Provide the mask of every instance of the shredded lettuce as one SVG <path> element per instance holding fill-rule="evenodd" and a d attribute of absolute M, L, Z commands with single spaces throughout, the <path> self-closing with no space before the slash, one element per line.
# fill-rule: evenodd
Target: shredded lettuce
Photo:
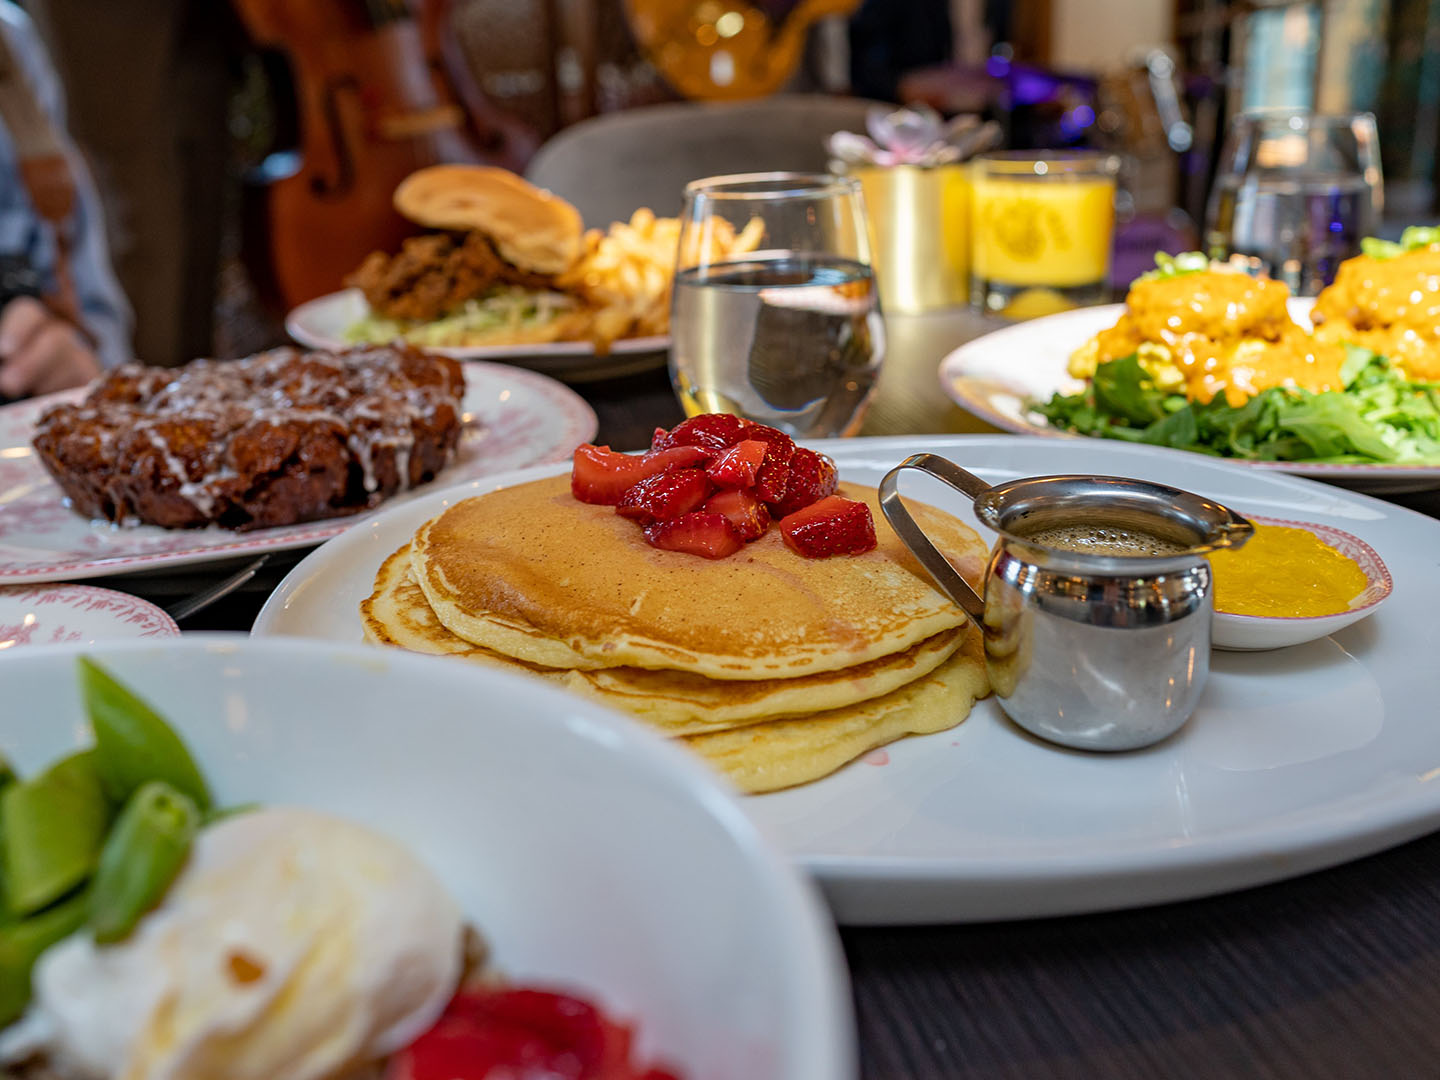
<path fill-rule="evenodd" d="M 1361 238 L 1361 247 L 1364 254 L 1376 259 L 1386 260 L 1411 251 L 1440 244 L 1440 227 L 1426 226 L 1410 226 L 1403 231 L 1399 242 L 1370 237 Z"/>
<path fill-rule="evenodd" d="M 1236 408 L 1219 395 L 1207 403 L 1191 402 L 1182 395 L 1159 391 L 1133 355 L 1100 364 L 1090 384 L 1082 392 L 1031 405 L 1055 427 L 1074 432 L 1249 460 L 1386 464 L 1440 464 L 1440 384 L 1411 381 L 1382 355 L 1349 345 L 1342 373 L 1344 390 L 1319 393 L 1284 387 L 1268 388 Z"/>
<path fill-rule="evenodd" d="M 1156 269 L 1143 273 L 1137 280 L 1150 280 L 1173 277 L 1205 271 L 1210 268 L 1210 260 L 1203 252 L 1191 251 L 1173 255 L 1163 252 L 1156 252 L 1155 257 Z"/>
<path fill-rule="evenodd" d="M 360 344 L 383 344 L 399 339 L 416 344 L 437 347 L 460 347 L 503 343 L 504 330 L 532 332 L 575 310 L 575 299 L 565 294 L 508 286 L 498 288 L 481 298 L 467 301 L 454 313 L 430 322 L 418 322 L 390 319 L 371 313 L 346 329 L 345 341 Z"/>

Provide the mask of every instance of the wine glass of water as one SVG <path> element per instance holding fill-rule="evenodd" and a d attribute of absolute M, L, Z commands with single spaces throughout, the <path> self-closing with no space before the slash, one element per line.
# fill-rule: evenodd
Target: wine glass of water
<path fill-rule="evenodd" d="M 1273 278 L 1285 282 L 1296 296 L 1313 296 L 1331 283 L 1340 262 L 1361 252 L 1361 238 L 1374 234 L 1384 202 L 1376 121 L 1370 113 L 1322 114 L 1284 110 L 1263 110 L 1236 115 L 1228 128 L 1207 213 L 1206 245 L 1211 258 L 1245 255 Z"/>
<path fill-rule="evenodd" d="M 688 416 L 706 412 L 731 412 L 802 437 L 849 435 L 857 432 L 871 398 L 885 351 L 884 327 L 873 273 L 865 212 L 858 180 L 827 175 L 776 172 L 714 177 L 686 186 L 672 307 L 670 371 L 675 390 Z"/>

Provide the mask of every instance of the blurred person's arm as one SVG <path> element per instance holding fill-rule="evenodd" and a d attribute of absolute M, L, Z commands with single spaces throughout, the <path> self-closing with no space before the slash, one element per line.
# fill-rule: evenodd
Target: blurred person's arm
<path fill-rule="evenodd" d="M 76 327 L 39 301 L 24 296 L 10 301 L 0 312 L 0 395 L 15 397 L 82 385 L 104 369 L 130 359 L 131 309 L 111 269 L 98 196 L 83 160 L 65 131 L 63 96 L 59 82 L 29 19 L 10 3 L 0 3 L 0 32 L 5 33 L 39 103 L 60 137 L 75 187 L 75 207 L 67 223 L 69 272 L 82 326 Z M 0 152 L 0 165 L 10 174 L 0 182 L 13 188 L 0 203 L 0 251 L 21 254 L 41 277 L 48 291 L 55 288 L 56 247 L 50 229 L 36 214 L 20 181 L 13 156 L 6 162 Z"/>

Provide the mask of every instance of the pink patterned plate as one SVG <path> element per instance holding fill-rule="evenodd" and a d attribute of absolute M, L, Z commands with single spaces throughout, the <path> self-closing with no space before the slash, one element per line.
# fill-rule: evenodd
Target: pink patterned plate
<path fill-rule="evenodd" d="M 274 551 L 313 546 L 366 519 L 376 511 L 324 521 L 238 533 L 213 527 L 201 530 L 168 530 L 152 526 L 123 527 L 87 520 L 71 511 L 30 447 L 31 431 L 40 414 L 53 404 L 80 396 L 80 390 L 0 407 L 0 583 L 72 580 L 155 568 L 203 563 L 249 552 Z M 472 361 L 464 363 L 467 385 L 463 403 L 467 422 L 456 460 L 428 485 L 392 498 L 376 509 L 385 509 L 437 489 L 529 465 L 562 461 L 598 430 L 595 414 L 579 395 L 549 377 L 506 365 Z"/>
<path fill-rule="evenodd" d="M 176 623 L 165 611 L 141 599 L 118 591 L 82 585 L 42 584 L 0 588 L 0 650 L 29 645 L 66 643 L 90 644 L 103 639 L 134 638 L 165 638 L 178 636 L 180 632 Z"/>
<path fill-rule="evenodd" d="M 1354 561 L 1365 574 L 1366 586 L 1350 603 L 1346 610 L 1327 615 L 1302 617 L 1250 616 L 1215 610 L 1212 625 L 1212 643 L 1215 648 L 1236 651 L 1264 651 L 1297 645 L 1329 636 L 1372 614 L 1392 592 L 1393 580 L 1389 570 L 1377 552 L 1368 544 L 1350 533 L 1330 525 L 1269 517 L 1250 514 L 1249 519 L 1258 524 L 1305 529 L 1311 532 L 1324 543 Z"/>

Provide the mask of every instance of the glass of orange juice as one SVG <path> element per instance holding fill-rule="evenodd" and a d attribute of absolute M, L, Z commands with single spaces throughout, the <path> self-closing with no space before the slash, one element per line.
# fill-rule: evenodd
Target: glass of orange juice
<path fill-rule="evenodd" d="M 971 264 L 971 304 L 980 310 L 1016 318 L 1024 318 L 1106 301 L 1114 224 L 1114 201 L 1119 161 L 1112 155 L 1083 151 L 1017 151 L 988 154 L 976 159 L 972 179 Z"/>

